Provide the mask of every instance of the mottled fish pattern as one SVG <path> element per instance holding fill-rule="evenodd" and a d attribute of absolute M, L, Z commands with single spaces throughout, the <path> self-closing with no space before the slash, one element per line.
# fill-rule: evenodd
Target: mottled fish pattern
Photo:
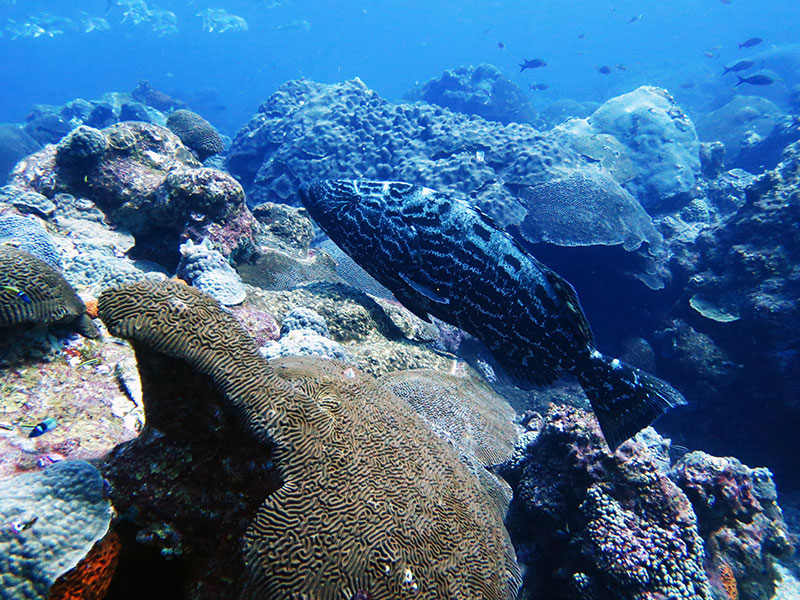
<path fill-rule="evenodd" d="M 406 183 L 351 180 L 327 180 L 304 185 L 301 190 L 302 201 L 322 230 L 345 252 L 397 297 L 404 306 L 424 319 L 431 315 L 462 329 L 483 341 L 499 364 L 522 384 L 546 385 L 568 372 L 578 379 L 590 401 L 607 442 L 612 450 L 672 407 L 686 402 L 680 393 L 661 380 L 616 359 L 606 357 L 595 349 L 591 330 L 572 286 L 518 245 L 512 237 L 462 198 Z"/>

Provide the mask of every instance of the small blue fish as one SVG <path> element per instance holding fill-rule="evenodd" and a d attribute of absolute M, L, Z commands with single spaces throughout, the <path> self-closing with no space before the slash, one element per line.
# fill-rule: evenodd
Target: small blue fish
<path fill-rule="evenodd" d="M 34 427 L 31 431 L 27 437 L 32 438 L 38 437 L 52 430 L 57 426 L 57 422 L 55 418 L 48 417 Z"/>
<path fill-rule="evenodd" d="M 14 286 L 2 286 L 2 290 L 11 292 L 17 295 L 17 297 L 27 304 L 31 304 L 31 299 L 25 292 Z"/>

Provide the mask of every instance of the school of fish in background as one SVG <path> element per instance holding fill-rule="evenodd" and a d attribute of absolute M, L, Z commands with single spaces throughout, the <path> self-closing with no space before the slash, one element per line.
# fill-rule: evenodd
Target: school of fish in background
<path fill-rule="evenodd" d="M 2 31 L 13 39 L 26 38 L 53 37 L 67 34 L 86 33 L 109 31 L 118 25 L 128 24 L 148 29 L 160 37 L 179 33 L 179 17 L 175 12 L 147 4 L 144 0 L 107 0 L 108 6 L 103 14 L 99 15 L 82 12 L 82 16 L 78 19 L 42 12 L 29 15 L 26 19 L 19 21 L 8 18 Z M 210 7 L 199 10 L 195 13 L 188 12 L 180 16 L 185 28 L 201 29 L 205 32 L 218 34 L 245 31 L 250 28 L 246 19 L 223 8 Z M 308 21 L 298 21 L 285 25 L 278 25 L 277 28 L 290 28 L 306 30 L 310 28 Z M 261 3 L 264 9 L 276 8 L 284 5 L 287 0 L 277 0 L 272 2 Z M 188 8 L 195 3 L 190 1 Z"/>

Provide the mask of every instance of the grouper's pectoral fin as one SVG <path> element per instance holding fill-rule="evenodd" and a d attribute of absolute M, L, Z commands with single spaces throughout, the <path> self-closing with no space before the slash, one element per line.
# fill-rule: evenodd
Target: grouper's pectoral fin
<path fill-rule="evenodd" d="M 411 289 L 420 294 L 429 300 L 439 304 L 449 304 L 450 302 L 449 298 L 442 296 L 439 291 L 420 283 L 414 281 L 411 277 L 400 271 L 399 276 Z"/>

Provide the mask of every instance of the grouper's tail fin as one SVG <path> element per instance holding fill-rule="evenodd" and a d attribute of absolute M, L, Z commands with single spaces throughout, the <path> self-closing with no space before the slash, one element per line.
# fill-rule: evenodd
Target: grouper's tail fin
<path fill-rule="evenodd" d="M 604 356 L 597 351 L 593 351 L 586 367 L 576 374 L 589 400 L 607 443 L 612 450 L 650 424 L 673 407 L 687 403 L 682 394 L 663 381 L 617 359 L 612 359 Z"/>

